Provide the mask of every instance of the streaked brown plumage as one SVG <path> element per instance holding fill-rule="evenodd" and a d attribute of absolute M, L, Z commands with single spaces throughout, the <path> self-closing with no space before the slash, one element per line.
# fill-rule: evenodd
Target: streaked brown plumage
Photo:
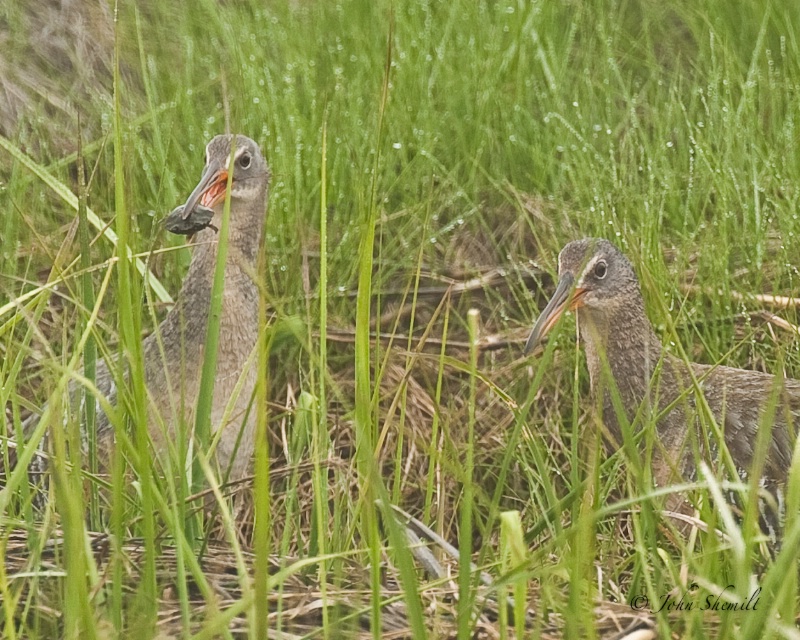
<path fill-rule="evenodd" d="M 217 371 L 211 415 L 212 431 L 222 429 L 216 449 L 216 458 L 220 468 L 231 479 L 240 478 L 247 473 L 254 446 L 255 411 L 249 409 L 256 379 L 252 355 L 257 341 L 259 293 L 253 278 L 256 274 L 258 250 L 266 215 L 270 172 L 257 144 L 246 136 L 236 135 L 234 158 L 230 159 L 232 135 L 220 135 L 211 140 L 206 149 L 206 164 L 201 180 L 180 212 L 187 228 L 197 229 L 191 263 L 175 305 L 151 336 L 145 339 L 143 346 L 149 417 L 149 432 L 157 450 L 176 440 L 176 428 L 193 429 L 203 363 L 212 285 L 217 257 L 218 239 L 216 229 L 220 226 L 230 162 L 234 164 L 230 195 L 230 224 L 217 359 Z M 101 465 L 108 460 L 114 443 L 113 430 L 98 402 L 97 435 Z M 112 405 L 117 404 L 117 389 L 107 363 L 102 359 L 97 365 L 96 386 Z M 204 217 L 198 222 L 191 217 L 196 210 Z M 206 226 L 209 209 L 214 210 L 211 222 Z M 72 388 L 72 396 L 77 397 L 77 388 Z M 35 471 L 42 471 L 41 461 Z"/>
<path fill-rule="evenodd" d="M 777 405 L 761 477 L 763 484 L 782 502 L 781 487 L 786 480 L 796 436 L 794 421 L 800 414 L 800 381 L 788 378 L 779 383 L 773 375 L 729 367 L 688 363 L 665 352 L 646 315 L 639 283 L 631 263 L 612 243 L 601 239 L 586 239 L 568 243 L 559 254 L 559 283 L 551 300 L 537 321 L 526 346 L 526 354 L 537 345 L 567 308 L 575 311 L 586 355 L 592 392 L 602 410 L 602 418 L 609 431 L 612 449 L 623 443 L 622 418 L 630 424 L 641 410 L 646 421 L 648 412 L 658 409 L 657 433 L 660 446 L 654 447 L 654 479 L 659 486 L 696 477 L 693 440 L 702 452 L 702 439 L 695 440 L 698 417 L 692 375 L 697 380 L 712 414 L 723 430 L 725 443 L 740 476 L 746 480 L 751 469 L 758 433 L 770 395 L 777 391 Z M 615 385 L 625 413 L 624 418 L 615 412 L 610 384 Z M 773 527 L 779 517 L 773 511 L 764 518 Z M 710 456 L 717 454 L 713 444 Z"/>
<path fill-rule="evenodd" d="M 246 136 L 236 135 L 234 157 L 230 159 L 232 135 L 220 135 L 211 140 L 206 148 L 206 164 L 202 179 L 187 201 L 184 215 L 190 217 L 198 203 L 214 210 L 213 227 L 220 228 L 230 161 L 234 164 L 231 191 L 229 235 L 217 360 L 217 371 L 211 417 L 212 430 L 223 429 L 216 452 L 220 468 L 226 471 L 230 465 L 230 479 L 236 479 L 246 474 L 253 451 L 255 411 L 248 411 L 256 380 L 255 365 L 246 366 L 257 342 L 259 294 L 253 278 L 256 274 L 258 250 L 266 217 L 270 172 L 257 144 Z M 212 227 L 195 233 L 193 256 L 176 305 L 158 327 L 165 353 L 163 360 L 155 336 L 149 337 L 143 345 L 147 383 L 151 400 L 151 435 L 157 443 L 165 432 L 153 426 L 161 417 L 169 435 L 174 433 L 176 408 L 180 411 L 181 397 L 184 424 L 193 425 L 203 359 L 211 289 L 217 256 L 218 236 Z M 226 424 L 222 424 L 225 410 L 242 375 L 243 382 Z M 234 454 L 240 429 L 242 431 L 238 447 Z"/>

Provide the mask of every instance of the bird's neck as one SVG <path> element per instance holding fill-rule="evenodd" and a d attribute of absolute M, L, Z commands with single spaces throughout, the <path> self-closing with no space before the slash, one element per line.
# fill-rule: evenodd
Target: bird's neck
<path fill-rule="evenodd" d="M 225 277 L 221 316 L 222 336 L 231 334 L 246 342 L 253 341 L 257 332 L 258 290 L 256 283 L 259 245 L 261 240 L 266 210 L 266 188 L 262 197 L 258 199 L 258 205 L 231 211 L 225 271 Z M 185 278 L 175 306 L 166 317 L 162 329 L 162 333 L 174 334 L 181 339 L 173 339 L 172 344 L 182 344 L 191 352 L 191 345 L 204 345 L 211 299 L 211 294 L 219 247 L 219 233 L 208 227 L 194 236 L 195 245 L 189 269 Z"/>
<path fill-rule="evenodd" d="M 266 216 L 267 188 L 265 184 L 253 198 L 245 200 L 232 200 L 228 229 L 228 265 L 237 264 L 244 269 L 257 267 L 258 252 Z M 195 239 L 198 244 L 193 255 L 193 263 L 197 260 L 216 260 L 219 243 L 219 231 L 209 227 L 196 234 Z M 215 208 L 212 224 L 217 229 L 221 229 L 224 203 L 220 203 Z"/>
<path fill-rule="evenodd" d="M 628 411 L 627 419 L 631 421 L 642 403 L 650 397 L 653 375 L 662 357 L 663 348 L 644 311 L 643 304 L 628 304 L 609 313 L 607 309 L 600 313 L 584 307 L 578 311 L 579 327 L 586 354 L 593 396 L 600 402 L 603 409 L 603 420 L 617 440 L 621 443 L 621 432 L 613 401 L 614 393 L 618 394 L 621 405 Z"/>

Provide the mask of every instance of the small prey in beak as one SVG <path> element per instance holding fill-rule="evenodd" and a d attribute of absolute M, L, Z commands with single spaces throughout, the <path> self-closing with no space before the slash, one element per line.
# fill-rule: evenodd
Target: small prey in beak
<path fill-rule="evenodd" d="M 164 219 L 163 223 L 166 230 L 174 234 L 190 236 L 206 228 L 212 228 L 215 232 L 218 231 L 217 227 L 211 223 L 214 214 L 214 210 L 199 204 L 193 210 L 189 215 L 185 215 L 186 205 L 181 205 L 177 207 Z"/>
<path fill-rule="evenodd" d="M 217 231 L 216 227 L 210 223 L 214 214 L 213 207 L 225 197 L 228 177 L 228 171 L 221 166 L 218 161 L 213 161 L 206 166 L 200 181 L 188 198 L 185 204 L 178 207 L 171 212 L 164 221 L 165 228 L 172 233 L 183 235 L 192 235 L 203 229 L 209 227 Z"/>

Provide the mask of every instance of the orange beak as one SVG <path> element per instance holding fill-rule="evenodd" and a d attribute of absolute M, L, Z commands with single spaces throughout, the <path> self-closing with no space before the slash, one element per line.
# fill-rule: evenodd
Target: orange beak
<path fill-rule="evenodd" d="M 224 199 L 227 187 L 228 171 L 221 166 L 218 162 L 212 162 L 206 166 L 200 181 L 188 198 L 184 207 L 183 218 L 186 219 L 193 213 L 198 203 L 206 207 L 211 208 L 223 199 Z"/>
<path fill-rule="evenodd" d="M 587 290 L 580 287 L 574 287 L 574 277 L 566 272 L 560 279 L 553 295 L 544 310 L 535 323 L 524 349 L 524 354 L 528 356 L 556 324 L 568 307 L 571 312 L 581 307 Z"/>

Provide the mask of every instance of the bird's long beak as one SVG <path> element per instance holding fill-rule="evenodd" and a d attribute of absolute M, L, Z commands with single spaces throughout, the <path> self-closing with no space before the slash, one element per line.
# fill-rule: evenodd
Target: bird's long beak
<path fill-rule="evenodd" d="M 560 278 L 554 294 L 537 320 L 528 339 L 524 349 L 524 354 L 528 356 L 554 326 L 567 308 L 574 310 L 582 306 L 582 299 L 586 292 L 584 288 L 574 287 L 574 279 L 571 274 L 566 273 Z"/>
<path fill-rule="evenodd" d="M 212 161 L 205 167 L 202 178 L 187 200 L 184 209 L 183 216 L 185 220 L 192 214 L 198 203 L 206 207 L 211 208 L 225 197 L 228 177 L 228 172 L 218 161 Z"/>

